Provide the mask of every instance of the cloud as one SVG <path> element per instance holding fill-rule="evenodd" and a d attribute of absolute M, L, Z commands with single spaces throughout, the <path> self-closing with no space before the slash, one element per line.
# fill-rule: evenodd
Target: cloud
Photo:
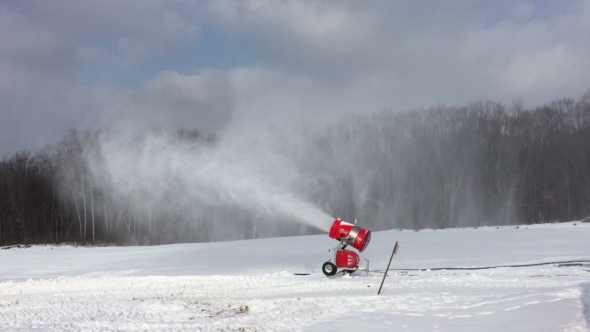
<path fill-rule="evenodd" d="M 182 75 L 176 72 L 164 72 L 146 85 L 145 89 L 146 93 L 174 100 L 184 101 L 195 104 L 215 102 L 224 99 L 231 99 L 232 95 L 229 95 L 231 88 L 226 76 L 221 73 L 209 70 L 207 70 L 202 73 L 197 75 Z M 226 110 L 212 109 L 212 111 L 224 111 Z"/>
<path fill-rule="evenodd" d="M 4 31 L 0 36 L 0 68 L 3 77 L 9 77 L 15 81 L 15 88 L 25 85 L 24 81 L 36 79 L 41 75 L 45 77 L 60 77 L 71 74 L 72 56 L 73 46 L 54 32 L 38 28 L 30 18 L 21 14 L 0 9 L 0 31 Z"/>
<path fill-rule="evenodd" d="M 554 47 L 539 51 L 522 54 L 515 58 L 511 59 L 507 66 L 497 76 L 498 85 L 508 92 L 519 92 L 523 94 L 538 93 L 543 92 L 551 94 L 559 93 L 566 97 L 569 92 L 570 87 L 568 83 L 577 83 L 580 87 L 587 83 L 587 79 L 590 74 L 590 67 L 586 66 L 579 66 L 589 54 L 577 54 L 563 45 L 556 45 Z"/>
<path fill-rule="evenodd" d="M 221 0 L 212 2 L 210 8 L 211 13 L 216 19 L 218 23 L 247 48 L 249 43 L 263 56 L 265 60 L 293 71 L 302 71 L 307 74 L 320 74 L 336 75 L 357 70 L 356 66 L 349 66 L 350 62 L 361 60 L 358 56 L 359 51 L 366 50 L 370 45 L 366 40 L 375 29 L 372 12 L 363 11 L 357 12 L 345 6 L 335 5 L 331 2 L 327 3 L 299 1 L 251 1 L 237 2 Z M 371 56 L 371 52 L 365 52 L 364 60 Z"/>
<path fill-rule="evenodd" d="M 520 19 L 503 21 L 493 26 L 470 31 L 461 46 L 461 53 L 464 61 L 476 64 L 481 68 L 481 76 L 491 82 L 490 91 L 495 94 L 494 98 L 504 99 L 522 97 L 534 106 L 552 99 L 568 96 L 576 97 L 589 87 L 586 77 L 590 74 L 590 47 L 578 42 L 590 38 L 588 20 L 590 16 L 590 4 L 586 2 L 575 9 L 571 8 L 558 16 L 541 19 L 532 19 L 524 23 Z"/>
<path fill-rule="evenodd" d="M 535 106 L 566 95 L 576 97 L 588 88 L 587 78 L 590 70 L 590 46 L 580 41 L 590 40 L 590 2 L 581 0 L 553 2 L 521 1 L 451 1 L 424 3 L 412 1 L 359 1 L 254 0 L 234 1 L 152 0 L 58 1 L 22 0 L 0 4 L 0 69 L 1 155 L 23 148 L 36 148 L 60 138 L 68 127 L 90 127 L 128 121 L 149 125 L 195 127 L 208 131 L 222 131 L 230 121 L 255 121 L 270 116 L 279 121 L 335 121 L 343 115 L 353 113 L 369 114 L 382 109 L 405 110 L 444 103 L 459 104 L 489 98 L 508 103 L 520 96 L 528 106 Z"/>
<path fill-rule="evenodd" d="M 587 2 L 573 1 L 557 6 L 528 1 L 472 2 L 453 1 L 420 5 L 410 1 L 357 3 L 348 1 L 317 2 L 307 1 L 271 1 L 257 0 L 236 2 L 220 0 L 211 3 L 210 10 L 216 21 L 246 48 L 253 48 L 265 61 L 263 66 L 268 69 L 293 73 L 291 78 L 305 76 L 323 87 L 333 86 L 346 91 L 356 90 L 355 96 L 365 96 L 364 102 L 394 109 L 405 109 L 432 105 L 439 102 L 455 104 L 468 102 L 480 98 L 491 98 L 506 101 L 523 96 L 531 105 L 545 102 L 551 99 L 540 86 L 562 86 L 575 96 L 586 89 L 578 79 L 565 82 L 551 82 L 549 76 L 537 77 L 538 81 L 528 89 L 518 88 L 518 84 L 506 84 L 512 77 L 516 63 L 528 56 L 539 57 L 544 52 L 563 51 L 560 77 L 577 76 L 575 66 L 585 73 L 589 63 L 581 58 L 588 53 L 588 45 L 579 49 L 579 40 L 587 40 L 586 25 L 589 10 Z M 326 99 L 335 99 L 338 95 L 326 95 Z M 352 101 L 350 105 L 359 105 Z"/>
<path fill-rule="evenodd" d="M 113 121 L 113 117 L 102 119 L 103 114 L 111 115 L 119 106 L 141 107 L 147 98 L 116 81 L 127 76 L 137 75 L 133 68 L 178 52 L 192 40 L 198 38 L 198 12 L 194 1 L 99 1 L 78 1 L 68 0 L 57 2 L 25 0 L 0 4 L 0 100 L 1 124 L 0 137 L 0 155 L 21 149 L 37 148 L 56 141 L 71 127 L 92 128 L 94 124 Z M 93 83 L 107 81 L 111 86 L 93 86 Z M 119 78 L 114 78 L 113 73 L 117 73 Z"/>
<path fill-rule="evenodd" d="M 58 2 L 52 2 L 33 0 L 25 0 L 21 2 L 19 11 L 23 12 L 43 30 L 51 31 L 62 38 L 73 41 L 79 45 L 98 45 L 115 50 L 112 46 L 116 44 L 116 49 L 125 61 L 136 61 L 140 63 L 150 59 L 154 56 L 165 54 L 169 51 L 181 46 L 189 39 L 195 37 L 198 31 L 196 1 L 170 1 L 149 0 L 145 1 L 135 0 L 119 1 L 113 0 L 97 1 L 88 1 L 66 0 Z"/>

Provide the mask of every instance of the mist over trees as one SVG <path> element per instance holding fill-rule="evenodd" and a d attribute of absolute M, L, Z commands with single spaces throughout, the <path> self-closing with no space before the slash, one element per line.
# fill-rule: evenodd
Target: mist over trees
<path fill-rule="evenodd" d="M 574 220 L 590 216 L 590 91 L 577 100 L 565 98 L 531 110 L 525 110 L 519 100 L 510 106 L 489 101 L 472 103 L 466 106 L 456 107 L 441 106 L 405 113 L 382 112 L 369 117 L 358 117 L 334 127 L 331 132 L 317 142 L 336 162 L 331 166 L 354 163 L 356 167 L 335 167 L 339 178 L 331 183 L 340 195 L 320 195 L 316 198 L 348 220 L 356 218 L 376 229 L 399 227 L 416 229 L 546 222 Z"/>
<path fill-rule="evenodd" d="M 373 230 L 400 228 L 414 229 L 552 222 L 581 219 L 590 215 L 590 90 L 577 100 L 564 98 L 533 109 L 525 109 L 520 101 L 507 105 L 490 101 L 475 102 L 464 106 L 443 106 L 401 113 L 384 111 L 368 116 L 355 116 L 339 120 L 336 124 L 307 132 L 295 143 L 285 143 L 288 159 L 307 182 L 294 190 L 303 200 L 314 203 L 333 216 L 352 221 L 357 218 L 363 226 Z M 238 204 L 210 205 L 206 200 L 182 200 L 184 184 L 163 188 L 155 205 L 149 193 L 139 187 L 127 196 L 114 189 L 114 184 L 96 175 L 92 168 L 102 163 L 101 137 L 109 133 L 72 131 L 59 142 L 36 153 L 22 151 L 0 160 L 0 245 L 47 243 L 59 243 L 147 245 L 180 242 L 211 241 L 318 233 L 317 229 L 284 219 L 280 222 L 265 214 L 245 209 Z M 185 145 L 195 154 L 217 149 L 218 137 L 205 137 L 197 130 L 182 130 L 170 135 L 169 145 Z M 147 138 L 140 135 L 133 138 L 139 148 Z M 171 173 L 170 181 L 182 182 Z"/>

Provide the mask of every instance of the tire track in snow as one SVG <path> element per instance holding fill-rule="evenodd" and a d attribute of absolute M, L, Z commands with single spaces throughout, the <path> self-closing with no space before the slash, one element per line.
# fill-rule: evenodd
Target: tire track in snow
<path fill-rule="evenodd" d="M 583 312 L 587 327 L 590 328 L 590 283 L 583 283 L 581 286 L 582 290 L 581 299 L 583 307 Z"/>

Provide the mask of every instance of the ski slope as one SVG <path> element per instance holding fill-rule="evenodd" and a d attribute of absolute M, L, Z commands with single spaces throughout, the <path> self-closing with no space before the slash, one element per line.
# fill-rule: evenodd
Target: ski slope
<path fill-rule="evenodd" d="M 35 246 L 25 249 L 0 250 L 0 331 L 337 331 L 350 330 L 375 331 L 588 331 L 590 324 L 590 263 L 561 266 L 553 264 L 526 267 L 473 270 L 433 270 L 439 267 L 475 267 L 580 260 L 590 260 L 590 223 L 570 223 L 529 226 L 469 229 L 374 232 L 370 244 L 360 257 L 369 259 L 371 268 L 384 270 L 395 242 L 399 240 L 400 248 L 391 265 L 392 269 L 431 268 L 423 271 L 392 270 L 385 282 L 381 295 L 377 295 L 382 275 L 357 272 L 351 276 L 324 277 L 320 269 L 322 263 L 332 257 L 328 250 L 338 243 L 325 235 L 227 242 L 138 247 L 77 248 L 69 246 Z M 295 276 L 294 272 L 310 272 L 308 276 Z"/>

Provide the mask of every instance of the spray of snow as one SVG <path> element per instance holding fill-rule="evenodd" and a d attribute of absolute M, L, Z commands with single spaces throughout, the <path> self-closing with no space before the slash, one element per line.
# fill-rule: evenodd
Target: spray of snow
<path fill-rule="evenodd" d="M 278 222 L 294 221 L 327 231 L 333 218 L 313 203 L 303 194 L 309 182 L 297 166 L 296 157 L 300 151 L 296 151 L 297 142 L 302 137 L 293 131 L 270 124 L 246 124 L 239 122 L 229 127 L 212 147 L 188 141 L 180 141 L 172 134 L 163 132 L 147 134 L 127 126 L 111 131 L 100 139 L 98 158 L 89 162 L 94 179 L 123 197 L 132 197 L 134 207 L 145 210 L 164 204 L 180 209 L 192 209 L 197 206 L 220 211 L 231 209 L 245 210 L 252 215 Z M 233 227 L 231 217 L 225 217 L 218 221 L 227 223 L 226 227 Z"/>

